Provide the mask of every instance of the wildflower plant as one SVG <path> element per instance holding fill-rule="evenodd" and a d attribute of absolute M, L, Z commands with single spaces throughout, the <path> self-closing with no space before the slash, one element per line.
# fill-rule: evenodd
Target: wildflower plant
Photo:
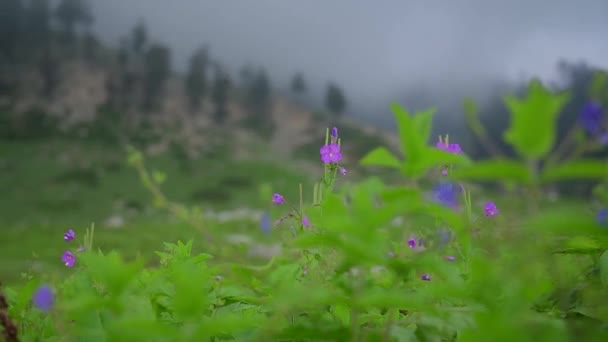
<path fill-rule="evenodd" d="M 108 341 L 290 341 L 313 340 L 362 341 L 415 341 L 568 340 L 568 323 L 563 317 L 575 312 L 607 323 L 606 311 L 599 304 L 608 282 L 608 229 L 601 229 L 606 214 L 595 208 L 544 208 L 541 187 L 549 182 L 571 179 L 590 179 L 598 182 L 598 207 L 607 205 L 605 187 L 608 182 L 607 162 L 587 159 L 548 163 L 556 141 L 556 121 L 568 95 L 550 93 L 534 82 L 526 99 L 506 98 L 513 119 L 504 139 L 517 151 L 519 159 L 495 159 L 473 163 L 459 145 L 446 136 L 431 142 L 432 110 L 411 114 L 399 105 L 392 105 L 400 135 L 401 155 L 396 155 L 379 146 L 361 160 L 362 166 L 378 166 L 399 170 L 405 182 L 391 186 L 376 176 L 346 185 L 338 181 L 344 174 L 342 144 L 337 128 L 327 129 L 325 141 L 319 143 L 321 178 L 309 192 L 299 185 L 299 198 L 291 198 L 265 188 L 266 205 L 283 214 L 273 223 L 268 215 L 260 223 L 265 232 L 295 228 L 283 238 L 283 252 L 264 265 L 215 262 L 210 254 L 192 255 L 193 241 L 165 244 L 156 261 L 159 267 L 147 268 L 141 257 L 127 262 L 119 253 L 92 250 L 92 229 L 85 233 L 85 252 L 67 251 L 77 259 L 66 278 L 50 287 L 34 278 L 19 291 L 7 291 L 10 317 L 18 317 L 24 339 Z M 589 256 L 590 272 L 575 277 L 585 277 L 585 287 L 574 303 L 563 300 L 562 285 L 554 254 Z M 517 216 L 499 199 L 473 190 L 475 181 L 509 182 L 520 187 L 532 204 L 528 217 Z M 192 212 L 170 202 L 160 191 L 161 176 L 153 176 L 144 169 L 141 155 L 131 151 L 130 159 L 158 204 L 206 231 L 208 221 L 201 224 Z M 69 230 L 63 238 L 71 245 L 79 233 Z M 508 225 L 499 229 L 497 223 L 508 216 Z M 406 218 L 395 225 L 395 217 Z"/>

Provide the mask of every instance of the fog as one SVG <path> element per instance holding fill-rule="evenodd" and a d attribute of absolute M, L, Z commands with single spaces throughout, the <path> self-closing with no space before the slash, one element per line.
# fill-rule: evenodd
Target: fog
<path fill-rule="evenodd" d="M 317 98 L 328 80 L 336 81 L 345 91 L 350 105 L 349 114 L 360 116 L 384 115 L 389 106 L 388 101 L 399 100 L 404 92 L 412 87 L 425 87 L 436 92 L 437 101 L 482 94 L 490 80 L 519 80 L 534 76 L 550 79 L 554 76 L 558 59 L 583 60 L 593 65 L 608 67 L 608 19 L 608 0 L 568 1 L 564 0 L 506 1 L 474 0 L 447 1 L 443 0 L 408 1 L 404 0 L 318 0 L 296 1 L 276 0 L 226 1 L 183 0 L 177 1 L 155 0 L 105 0 L 92 2 L 95 19 L 95 30 L 107 43 L 116 43 L 129 33 L 138 20 L 143 20 L 152 39 L 166 44 L 172 48 L 174 65 L 177 70 L 183 70 L 192 51 L 202 45 L 208 45 L 212 55 L 235 71 L 246 63 L 264 66 L 269 72 L 276 87 L 285 87 L 295 71 L 302 71 L 310 84 L 317 87 Z"/>

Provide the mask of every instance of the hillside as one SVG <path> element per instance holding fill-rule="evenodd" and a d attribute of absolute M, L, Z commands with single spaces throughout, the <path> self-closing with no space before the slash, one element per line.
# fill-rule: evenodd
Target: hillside
<path fill-rule="evenodd" d="M 17 127 L 23 114 L 43 107 L 45 115 L 56 117 L 62 130 L 69 130 L 74 127 L 86 127 L 78 132 L 84 136 L 91 134 L 92 124 L 104 114 L 99 110 L 109 98 L 107 83 L 114 77 L 113 69 L 76 60 L 63 63 L 60 69 L 62 82 L 58 84 L 56 94 L 51 100 L 38 95 L 41 84 L 41 76 L 34 69 L 24 73 L 17 98 L 12 98 L 13 105 L 9 122 Z M 275 131 L 268 141 L 241 124 L 248 114 L 247 109 L 238 99 L 238 91 L 233 91 L 228 101 L 228 117 L 224 127 L 229 127 L 230 136 L 223 137 L 233 145 L 235 156 L 239 158 L 264 158 L 269 155 L 275 158 L 315 159 L 326 128 L 330 124 L 327 117 L 299 106 L 285 97 L 277 95 L 272 96 L 271 117 L 275 127 Z M 172 141 L 178 141 L 187 151 L 192 158 L 196 158 L 211 141 L 217 128 L 212 119 L 213 106 L 208 99 L 202 103 L 200 109 L 194 111 L 189 107 L 183 84 L 183 78 L 173 74 L 167 82 L 161 104 L 154 113 L 146 113 L 133 106 L 120 115 L 128 119 L 130 128 L 137 128 L 144 121 L 151 123 L 152 129 L 158 132 L 173 132 L 169 134 L 159 134 L 157 139 L 147 146 L 147 152 L 154 154 L 161 153 L 167 149 Z M 396 147 L 397 139 L 395 135 L 354 119 L 344 117 L 338 125 L 349 132 L 351 148 L 345 151 L 345 160 L 352 164 L 373 146 L 364 146 L 369 141 Z M 316 153 L 311 146 L 316 146 Z"/>

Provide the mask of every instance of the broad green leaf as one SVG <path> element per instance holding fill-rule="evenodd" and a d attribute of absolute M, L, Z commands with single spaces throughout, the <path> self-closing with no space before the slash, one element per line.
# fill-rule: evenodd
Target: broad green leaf
<path fill-rule="evenodd" d="M 412 118 L 406 110 L 397 104 L 393 104 L 392 109 L 395 115 L 398 127 L 403 154 L 405 155 L 407 164 L 408 163 L 416 164 L 421 157 L 425 143 Z"/>
<path fill-rule="evenodd" d="M 577 160 L 553 167 L 544 169 L 541 177 L 541 181 L 546 183 L 565 180 L 579 180 L 577 179 L 599 180 L 608 178 L 608 162 L 596 160 Z"/>
<path fill-rule="evenodd" d="M 527 159 L 540 159 L 547 155 L 553 147 L 556 139 L 557 121 L 560 112 L 565 104 L 570 100 L 570 93 L 553 94 L 546 90 L 539 81 L 533 81 L 530 85 L 529 92 L 526 98 L 522 100 L 512 96 L 506 96 L 505 101 L 511 113 L 511 125 L 504 135 L 505 141 L 511 144 L 515 149 L 519 155 Z"/>
<path fill-rule="evenodd" d="M 208 294 L 210 287 L 210 280 L 211 276 L 208 272 L 192 262 L 183 262 L 172 266 L 172 277 L 175 287 L 174 304 L 174 309 L 177 316 L 184 319 L 194 318 L 207 311 L 207 307 L 209 302 Z"/>
<path fill-rule="evenodd" d="M 600 277 L 603 285 L 608 286 L 608 250 L 602 254 L 599 260 L 599 263 Z"/>
<path fill-rule="evenodd" d="M 395 156 L 385 147 L 378 147 L 371 151 L 365 156 L 360 161 L 361 165 L 366 166 L 377 166 L 393 168 L 397 169 L 401 167 L 401 161 Z"/>
<path fill-rule="evenodd" d="M 595 239 L 584 236 L 576 236 L 566 241 L 565 245 L 557 249 L 556 253 L 567 254 L 594 254 L 602 250 L 602 248 L 599 243 Z"/>
<path fill-rule="evenodd" d="M 433 118 L 436 112 L 436 108 L 431 108 L 427 110 L 420 112 L 413 116 L 413 122 L 421 140 L 424 144 L 428 144 L 431 132 Z"/>
<path fill-rule="evenodd" d="M 494 159 L 496 160 L 482 161 L 467 167 L 456 168 L 449 174 L 456 179 L 476 181 L 512 181 L 521 184 L 529 184 L 531 181 L 531 176 L 527 166 L 514 160 L 502 159 Z"/>

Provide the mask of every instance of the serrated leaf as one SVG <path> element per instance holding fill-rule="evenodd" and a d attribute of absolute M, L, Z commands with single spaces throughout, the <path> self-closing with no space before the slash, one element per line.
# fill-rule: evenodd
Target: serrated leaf
<path fill-rule="evenodd" d="M 546 183 L 558 181 L 571 180 L 599 180 L 608 178 L 608 163 L 604 161 L 592 160 L 575 160 L 558 166 L 544 169 L 541 177 L 541 181 Z"/>
<path fill-rule="evenodd" d="M 360 164 L 364 166 L 377 166 L 393 168 L 397 169 L 401 167 L 401 161 L 385 147 L 378 147 L 371 151 L 365 156 L 361 159 Z"/>
<path fill-rule="evenodd" d="M 544 88 L 541 83 L 537 81 L 531 82 L 528 94 L 525 99 L 521 100 L 513 96 L 504 97 L 511 114 L 511 125 L 504 135 L 505 141 L 512 145 L 519 155 L 527 159 L 539 159 L 545 156 L 550 152 L 554 145 L 556 137 L 557 125 L 557 119 L 563 107 L 570 99 L 570 94 L 565 92 L 560 94 L 555 94 L 551 93 Z"/>

